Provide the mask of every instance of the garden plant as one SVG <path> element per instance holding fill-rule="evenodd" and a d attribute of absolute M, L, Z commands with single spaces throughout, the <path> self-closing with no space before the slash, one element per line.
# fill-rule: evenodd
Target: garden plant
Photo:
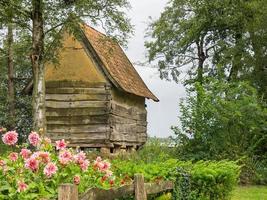
<path fill-rule="evenodd" d="M 57 187 L 63 183 L 72 183 L 78 185 L 79 192 L 83 192 L 89 187 L 95 187 L 107 189 L 122 183 L 115 177 L 110 169 L 111 165 L 107 160 L 103 160 L 98 156 L 92 163 L 86 158 L 86 154 L 78 149 L 67 148 L 67 142 L 63 140 L 56 141 L 56 147 L 53 147 L 50 139 L 42 136 L 35 132 L 31 132 L 28 137 L 28 143 L 20 145 L 16 145 L 18 141 L 18 133 L 15 131 L 10 131 L 2 134 L 2 140 L 5 145 L 9 146 L 11 150 L 0 157 L 0 199 L 13 199 L 15 200 L 48 198 L 49 199 L 57 199 Z"/>

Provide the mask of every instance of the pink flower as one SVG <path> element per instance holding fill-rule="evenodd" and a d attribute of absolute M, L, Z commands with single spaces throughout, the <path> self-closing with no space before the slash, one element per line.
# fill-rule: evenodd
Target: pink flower
<path fill-rule="evenodd" d="M 28 186 L 27 184 L 21 181 L 19 181 L 18 184 L 18 192 L 22 192 L 26 190 L 27 190 Z"/>
<path fill-rule="evenodd" d="M 76 175 L 73 177 L 73 183 L 77 185 L 79 185 L 80 181 L 80 176 Z"/>
<path fill-rule="evenodd" d="M 53 163 L 51 162 L 49 163 L 45 166 L 44 171 L 43 171 L 45 175 L 49 178 L 54 174 L 55 174 L 58 169 L 56 165 Z"/>
<path fill-rule="evenodd" d="M 102 158 L 98 156 L 95 161 L 97 162 L 101 162 L 102 160 Z"/>
<path fill-rule="evenodd" d="M 79 164 L 85 160 L 86 158 L 86 154 L 82 151 L 80 152 L 74 156 L 74 159 L 77 164 Z"/>
<path fill-rule="evenodd" d="M 36 147 L 41 141 L 41 139 L 39 135 L 40 134 L 38 134 L 35 132 L 31 132 L 28 137 L 28 139 L 30 143 L 31 144 Z"/>
<path fill-rule="evenodd" d="M 27 149 L 23 149 L 25 148 L 21 149 L 20 155 L 24 158 L 22 159 L 28 159 L 30 157 L 31 153 L 31 151 Z"/>
<path fill-rule="evenodd" d="M 56 149 L 58 150 L 62 150 L 66 148 L 67 144 L 66 144 L 64 139 L 61 140 L 57 141 L 56 142 Z"/>
<path fill-rule="evenodd" d="M 36 171 L 37 170 L 39 166 L 39 162 L 35 157 L 31 156 L 30 158 L 26 160 L 25 165 L 26 168 L 32 170 L 32 171 Z"/>
<path fill-rule="evenodd" d="M 59 162 L 63 165 L 65 165 L 72 161 L 73 156 L 72 156 L 71 152 L 67 150 L 64 150 L 60 152 L 59 155 Z"/>
<path fill-rule="evenodd" d="M 105 161 L 104 163 L 103 161 L 103 166 L 101 170 L 101 171 L 105 171 L 110 169 L 111 164 L 110 163 Z"/>
<path fill-rule="evenodd" d="M 50 162 L 50 154 L 48 152 L 40 151 L 38 152 L 38 156 L 42 162 L 46 163 Z"/>
<path fill-rule="evenodd" d="M 4 160 L 0 160 L 0 166 L 2 167 L 6 165 L 6 162 Z"/>
<path fill-rule="evenodd" d="M 106 161 L 102 161 L 102 159 L 97 158 L 94 162 L 94 169 L 96 169 L 102 172 L 110 171 L 109 170 L 111 165 L 110 163 Z"/>
<path fill-rule="evenodd" d="M 13 152 L 9 154 L 9 159 L 14 162 L 15 161 L 18 159 L 18 153 Z"/>
<path fill-rule="evenodd" d="M 15 131 L 10 131 L 6 133 L 2 136 L 2 141 L 7 145 L 15 145 L 17 143 L 18 139 L 18 133 Z"/>
<path fill-rule="evenodd" d="M 87 170 L 89 165 L 89 161 L 88 160 L 84 160 L 79 163 L 80 167 L 82 170 L 82 171 L 86 171 Z"/>

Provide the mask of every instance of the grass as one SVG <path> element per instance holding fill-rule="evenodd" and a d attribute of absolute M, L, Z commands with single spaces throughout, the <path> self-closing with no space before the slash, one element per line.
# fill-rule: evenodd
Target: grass
<path fill-rule="evenodd" d="M 240 186 L 242 187 L 238 187 L 234 190 L 233 195 L 231 200 L 267 200 L 267 187 L 265 186 Z"/>
<path fill-rule="evenodd" d="M 1 141 L 1 134 L 0 137 L 0 155 L 2 155 L 6 153 L 7 151 L 11 149 L 11 148 L 6 145 L 4 145 Z"/>

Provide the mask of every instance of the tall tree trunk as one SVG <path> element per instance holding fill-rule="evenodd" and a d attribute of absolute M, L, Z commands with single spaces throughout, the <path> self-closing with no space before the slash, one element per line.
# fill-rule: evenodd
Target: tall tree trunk
<path fill-rule="evenodd" d="M 267 44 L 262 43 L 263 40 L 256 36 L 254 30 L 250 30 L 250 32 L 251 42 L 254 54 L 255 66 L 253 71 L 253 75 L 252 80 L 257 86 L 259 94 L 262 95 L 265 100 L 267 100 L 267 70 L 264 69 L 267 69 L 267 59 L 264 55 L 264 50 L 263 50 L 266 45 Z"/>
<path fill-rule="evenodd" d="M 44 34 L 43 11 L 43 0 L 32 0 L 32 5 L 33 9 L 32 14 L 33 32 L 32 39 L 32 53 L 31 57 L 33 73 L 33 110 L 33 127 L 35 131 L 42 131 L 45 133 L 46 129 L 45 108 L 45 82 L 44 75 L 45 71 L 43 62 L 44 40 Z"/>
<path fill-rule="evenodd" d="M 15 127 L 15 97 L 14 78 L 14 61 L 13 42 L 13 26 L 11 22 L 8 24 L 7 41 L 8 54 L 7 58 L 8 76 L 8 98 L 7 96 L 8 102 L 8 129 L 14 129 Z"/>
<path fill-rule="evenodd" d="M 242 37 L 241 30 L 235 34 L 235 51 L 233 57 L 232 67 L 229 74 L 228 81 L 233 81 L 237 80 L 238 76 L 238 73 L 242 66 L 242 61 L 241 63 L 242 57 L 242 53 L 243 49 L 242 48 Z"/>
<path fill-rule="evenodd" d="M 201 36 L 200 40 L 196 42 L 197 46 L 198 60 L 197 77 L 196 80 L 202 87 L 203 83 L 203 79 L 204 63 L 207 57 L 207 56 L 204 51 L 204 40 L 205 36 Z M 200 94 L 198 90 L 197 93 L 197 112 L 197 116 L 201 116 L 201 112 L 199 110 L 201 107 L 202 102 L 201 93 Z M 201 126 L 199 123 L 197 126 Z"/>
<path fill-rule="evenodd" d="M 206 56 L 204 50 L 204 37 L 206 36 L 201 36 L 200 40 L 201 41 L 197 42 L 197 46 L 198 60 L 197 77 L 197 82 L 201 83 L 199 84 L 202 85 L 203 83 L 203 75 L 204 63 L 206 59 L 207 54 Z"/>

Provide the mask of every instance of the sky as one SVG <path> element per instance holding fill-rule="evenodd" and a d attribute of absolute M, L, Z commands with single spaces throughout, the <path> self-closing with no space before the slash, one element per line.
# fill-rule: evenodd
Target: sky
<path fill-rule="evenodd" d="M 170 128 L 171 126 L 179 124 L 178 120 L 179 112 L 179 99 L 185 96 L 185 91 L 184 87 L 180 84 L 160 79 L 157 69 L 148 67 L 134 65 L 136 69 L 144 81 L 152 92 L 159 98 L 160 102 L 155 102 L 151 100 L 146 100 L 148 115 L 148 134 L 151 136 L 163 137 L 167 137 L 174 134 L 173 133 Z M 129 0 L 131 4 L 132 8 L 128 14 L 131 19 L 131 21 L 135 28 L 135 32 L 133 37 L 129 40 L 128 47 L 125 51 L 132 63 L 143 62 L 147 61 L 146 56 L 147 52 L 144 46 L 145 38 L 145 31 L 147 27 L 149 20 L 149 15 L 153 19 L 157 19 L 160 15 L 164 8 L 168 0 Z"/>

